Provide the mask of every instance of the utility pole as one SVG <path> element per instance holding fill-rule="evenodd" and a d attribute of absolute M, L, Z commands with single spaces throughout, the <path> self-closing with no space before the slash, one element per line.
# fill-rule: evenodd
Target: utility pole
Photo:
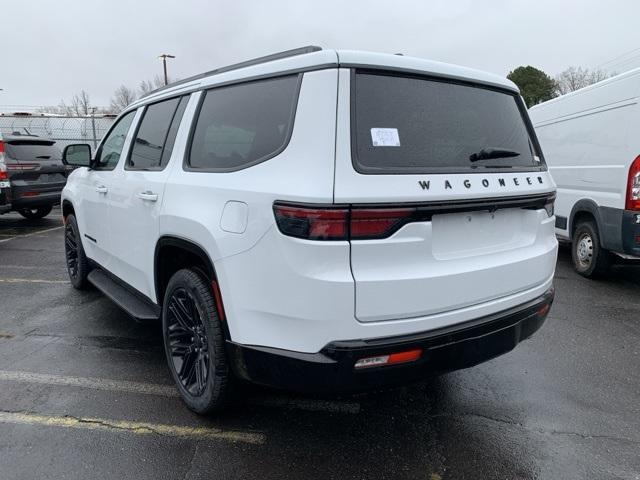
<path fill-rule="evenodd" d="M 161 58 L 163 62 L 164 78 L 164 86 L 168 85 L 167 62 L 166 64 L 167 57 L 168 58 L 174 59 L 176 57 L 175 56 L 168 54 L 162 54 L 157 58 Z"/>
<path fill-rule="evenodd" d="M 95 117 L 96 107 L 91 107 L 91 118 L 93 135 L 94 152 L 97 147 L 96 129 L 95 126 Z"/>

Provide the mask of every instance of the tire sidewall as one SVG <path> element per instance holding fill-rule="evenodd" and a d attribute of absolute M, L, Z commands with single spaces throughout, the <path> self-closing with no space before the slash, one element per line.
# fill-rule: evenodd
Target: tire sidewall
<path fill-rule="evenodd" d="M 220 365 L 219 356 L 224 354 L 223 345 L 216 343 L 215 322 L 219 322 L 217 313 L 213 304 L 213 298 L 203 298 L 203 293 L 194 282 L 195 278 L 206 284 L 200 275 L 192 270 L 179 270 L 170 280 L 164 295 L 162 315 L 163 343 L 168 366 L 175 383 L 181 394 L 183 400 L 189 408 L 197 413 L 208 413 L 213 410 L 212 405 L 219 403 L 216 381 L 218 381 L 220 375 L 227 376 L 226 365 Z M 199 396 L 193 396 L 183 385 L 173 365 L 173 360 L 169 346 L 168 331 L 168 310 L 169 300 L 174 292 L 181 287 L 192 295 L 196 302 L 196 306 L 201 316 L 206 334 L 209 353 L 209 372 L 204 392 Z"/>
<path fill-rule="evenodd" d="M 69 214 L 66 218 L 65 229 L 65 260 L 66 258 L 66 235 L 67 229 L 73 229 L 76 239 L 78 272 L 76 278 L 72 277 L 67 265 L 67 271 L 71 284 L 78 289 L 82 289 L 86 284 L 86 278 L 88 274 L 88 265 L 87 258 L 84 251 L 77 222 L 73 214 Z"/>

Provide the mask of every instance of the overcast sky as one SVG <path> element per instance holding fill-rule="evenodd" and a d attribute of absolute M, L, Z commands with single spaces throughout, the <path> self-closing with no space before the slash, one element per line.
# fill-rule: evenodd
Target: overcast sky
<path fill-rule="evenodd" d="M 88 90 L 94 105 L 107 105 L 114 90 L 121 84 L 136 88 L 140 81 L 161 73 L 160 52 L 177 55 L 169 66 L 169 75 L 182 78 L 223 65 L 274 52 L 309 44 L 332 48 L 348 48 L 406 54 L 474 67 L 503 75 L 519 65 L 533 65 L 553 75 L 572 65 L 596 67 L 634 49 L 638 50 L 605 65 L 621 71 L 640 64 L 640 35 L 637 23 L 640 16 L 640 0 L 423 0 L 291 0 L 172 0 L 0 0 L 1 27 L 0 86 L 0 108 L 6 110 L 8 105 L 55 105 L 82 89 Z"/>

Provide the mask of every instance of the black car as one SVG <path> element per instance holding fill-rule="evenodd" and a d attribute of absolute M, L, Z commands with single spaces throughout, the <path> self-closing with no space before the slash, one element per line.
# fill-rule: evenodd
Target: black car
<path fill-rule="evenodd" d="M 43 218 L 50 213 L 54 205 L 59 204 L 61 192 L 66 183 L 67 170 L 62 162 L 60 149 L 55 145 L 55 141 L 50 139 L 33 135 L 14 134 L 0 136 L 0 151 L 3 151 L 3 162 L 6 167 L 6 172 L 11 188 L 11 210 L 16 211 L 26 218 L 31 219 Z M 0 205 L 2 201 L 0 196 Z"/>
<path fill-rule="evenodd" d="M 11 189 L 6 167 L 2 159 L 2 144 L 0 141 L 0 214 L 6 213 L 11 211 Z"/>

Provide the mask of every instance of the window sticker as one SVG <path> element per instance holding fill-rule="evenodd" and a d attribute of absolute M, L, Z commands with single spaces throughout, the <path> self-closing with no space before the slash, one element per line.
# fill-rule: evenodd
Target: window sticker
<path fill-rule="evenodd" d="M 400 147 L 400 141 L 398 132 L 398 128 L 371 128 L 371 134 L 372 142 L 374 147 Z"/>

